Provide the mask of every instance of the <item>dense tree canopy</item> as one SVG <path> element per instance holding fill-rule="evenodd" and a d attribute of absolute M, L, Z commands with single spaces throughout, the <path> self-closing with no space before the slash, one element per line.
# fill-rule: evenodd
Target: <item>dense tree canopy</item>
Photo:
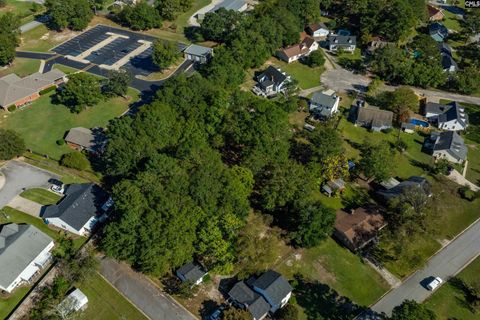
<path fill-rule="evenodd" d="M 295 204 L 295 213 L 299 216 L 294 219 L 297 221 L 297 228 L 294 234 L 294 240 L 297 245 L 303 247 L 312 247 L 318 245 L 323 240 L 332 234 L 336 216 L 333 209 L 323 206 L 320 202 L 304 201 L 300 201 Z"/>
<path fill-rule="evenodd" d="M 418 303 L 413 300 L 407 300 L 400 305 L 394 308 L 392 313 L 391 320 L 433 320 L 437 319 L 437 318 L 434 312 L 428 309 L 423 305 Z"/>
<path fill-rule="evenodd" d="M 377 144 L 373 144 L 367 141 L 362 147 L 362 151 L 361 156 L 360 165 L 366 177 L 373 180 L 381 181 L 389 178 L 392 170 L 393 162 L 393 152 L 387 142 L 382 142 Z"/>
<path fill-rule="evenodd" d="M 87 0 L 46 0 L 45 5 L 48 11 L 50 18 L 49 24 L 56 30 L 62 30 L 66 28 L 70 28 L 73 30 L 82 30 L 86 28 L 93 17 L 93 13 L 91 3 Z"/>
<path fill-rule="evenodd" d="M 87 73 L 82 72 L 70 75 L 69 77 L 69 81 L 58 91 L 57 96 L 58 101 L 71 109 L 72 112 L 78 113 L 87 107 L 96 105 L 102 99 L 100 84 L 96 77 Z"/>
<path fill-rule="evenodd" d="M 133 5 L 127 5 L 123 7 L 122 11 L 118 14 L 118 18 L 122 24 L 134 30 L 145 30 L 160 27 L 162 23 L 161 17 L 157 10 L 145 1 L 140 1 Z"/>
<path fill-rule="evenodd" d="M 157 40 L 153 46 L 153 53 L 152 55 L 153 61 L 159 68 L 163 70 L 163 69 L 168 67 L 178 59 L 180 55 L 180 52 L 176 43 L 169 41 Z"/>
<path fill-rule="evenodd" d="M 19 30 L 20 22 L 19 18 L 11 13 L 6 13 L 0 16 L 0 66 L 2 66 L 11 63 L 15 57 L 15 49 L 19 43 L 19 38 L 20 32 Z"/>
<path fill-rule="evenodd" d="M 167 20 L 174 20 L 179 14 L 184 12 L 188 10 L 193 4 L 193 0 L 155 0 L 155 7 L 158 11 L 161 17 Z"/>
<path fill-rule="evenodd" d="M 104 82 L 102 88 L 102 92 L 105 96 L 109 97 L 118 96 L 126 96 L 131 80 L 130 74 L 122 70 L 113 70 L 108 73 L 107 79 Z"/>
<path fill-rule="evenodd" d="M 17 156 L 22 155 L 25 150 L 25 144 L 22 138 L 15 132 L 11 130 L 0 129 L 0 138 L 2 142 L 0 145 L 0 160 L 9 160 Z"/>

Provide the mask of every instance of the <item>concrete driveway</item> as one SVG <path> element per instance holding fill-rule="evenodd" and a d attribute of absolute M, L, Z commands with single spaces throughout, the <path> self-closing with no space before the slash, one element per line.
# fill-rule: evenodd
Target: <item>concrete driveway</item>
<path fill-rule="evenodd" d="M 401 284 L 402 285 L 394 289 L 372 306 L 372 310 L 379 313 L 383 312 L 390 315 L 394 307 L 401 304 L 404 300 L 411 299 L 422 302 L 428 298 L 432 293 L 423 287 L 423 282 L 426 278 L 433 277 L 440 277 L 445 281 L 459 273 L 463 268 L 480 254 L 480 221 L 477 221 L 454 240 L 430 259 L 425 268 L 416 272 Z"/>
<path fill-rule="evenodd" d="M 4 166 L 0 168 L 0 172 L 5 176 L 5 184 L 0 190 L 0 208 L 2 208 L 8 204 L 25 189 L 38 188 L 42 187 L 45 188 L 49 188 L 49 179 L 59 179 L 59 177 L 49 172 L 19 161 L 12 160 L 7 162 Z"/>
<path fill-rule="evenodd" d="M 196 318 L 182 306 L 169 296 L 163 292 L 148 280 L 145 276 L 135 272 L 124 263 L 120 263 L 112 259 L 106 258 L 102 258 L 100 266 L 100 274 L 104 277 L 119 291 L 139 309 L 152 320 L 194 320 Z"/>

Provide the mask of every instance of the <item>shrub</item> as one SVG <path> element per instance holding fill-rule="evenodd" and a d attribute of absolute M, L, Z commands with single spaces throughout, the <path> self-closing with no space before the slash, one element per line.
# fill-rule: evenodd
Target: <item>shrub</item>
<path fill-rule="evenodd" d="M 90 164 L 88 160 L 85 155 L 79 152 L 72 152 L 63 155 L 60 161 L 60 164 L 66 167 L 75 169 L 80 170 L 85 170 L 89 168 Z"/>
<path fill-rule="evenodd" d="M 57 145 L 61 146 L 65 144 L 65 143 L 64 139 L 58 139 L 56 142 Z"/>
<path fill-rule="evenodd" d="M 408 147 L 408 145 L 405 141 L 401 140 L 398 140 L 397 144 L 396 145 L 397 149 L 402 152 L 406 151 Z"/>
<path fill-rule="evenodd" d="M 6 109 L 10 112 L 12 112 L 16 110 L 18 108 L 14 105 L 11 105 Z"/>
<path fill-rule="evenodd" d="M 393 130 L 393 128 L 385 128 L 387 129 L 382 129 L 381 131 L 386 134 L 388 134 L 392 132 Z"/>
<path fill-rule="evenodd" d="M 56 90 L 57 87 L 54 85 L 52 86 L 51 86 L 40 91 L 39 93 L 40 95 L 44 95 L 55 90 Z"/>
<path fill-rule="evenodd" d="M 9 160 L 13 158 L 22 154 L 26 150 L 25 144 L 22 138 L 14 131 L 10 130 L 0 129 L 0 160 Z"/>
<path fill-rule="evenodd" d="M 325 58 L 322 51 L 321 50 L 317 50 L 313 52 L 306 58 L 306 64 L 312 68 L 317 67 L 323 66 L 325 62 Z"/>
<path fill-rule="evenodd" d="M 459 187 L 458 191 L 461 197 L 466 200 L 471 201 L 475 200 L 478 196 L 478 194 L 472 190 L 467 186 L 465 186 L 460 188 Z"/>

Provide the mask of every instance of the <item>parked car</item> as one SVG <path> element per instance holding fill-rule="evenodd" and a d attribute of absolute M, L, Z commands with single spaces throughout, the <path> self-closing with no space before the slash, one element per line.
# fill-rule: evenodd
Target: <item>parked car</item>
<path fill-rule="evenodd" d="M 217 320 L 221 319 L 222 314 L 225 308 L 225 305 L 220 305 L 219 307 L 215 309 L 213 313 L 208 317 L 208 320 Z"/>
<path fill-rule="evenodd" d="M 431 291 L 433 291 L 440 286 L 443 282 L 443 280 L 439 277 L 435 277 L 432 281 L 427 284 L 427 289 Z"/>
<path fill-rule="evenodd" d="M 59 194 L 63 194 L 64 192 L 64 184 L 60 181 L 56 180 L 52 180 L 51 182 L 52 184 L 50 188 L 50 190 L 54 192 Z"/>

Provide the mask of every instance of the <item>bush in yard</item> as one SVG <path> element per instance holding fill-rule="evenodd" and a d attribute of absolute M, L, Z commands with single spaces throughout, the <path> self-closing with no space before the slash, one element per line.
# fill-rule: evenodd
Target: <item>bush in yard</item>
<path fill-rule="evenodd" d="M 251 314 L 248 311 L 240 309 L 234 307 L 230 307 L 224 311 L 223 316 L 223 320 L 251 320 L 252 318 Z"/>
<path fill-rule="evenodd" d="M 405 152 L 407 150 L 408 146 L 408 144 L 403 140 L 399 139 L 397 142 L 396 147 L 400 152 Z"/>
<path fill-rule="evenodd" d="M 0 129 L 0 160 L 9 160 L 13 158 L 22 154 L 26 150 L 25 144 L 22 138 L 15 132 L 11 130 Z"/>
<path fill-rule="evenodd" d="M 472 190 L 467 186 L 464 186 L 460 188 L 459 187 L 458 191 L 461 197 L 466 200 L 471 201 L 475 200 L 478 196 L 478 194 Z"/>
<path fill-rule="evenodd" d="M 297 307 L 296 307 L 291 303 L 281 309 L 276 313 L 274 318 L 277 320 L 298 320 L 299 318 L 299 313 Z"/>
<path fill-rule="evenodd" d="M 85 155 L 79 152 L 72 152 L 64 155 L 62 157 L 60 161 L 60 164 L 66 167 L 75 169 L 80 170 L 84 170 L 88 169 L 90 164 L 88 160 Z"/>
<path fill-rule="evenodd" d="M 306 58 L 306 64 L 312 68 L 317 67 L 323 66 L 325 62 L 325 58 L 322 51 L 321 50 L 317 50 L 313 52 Z"/>
<path fill-rule="evenodd" d="M 433 311 L 420 304 L 413 300 L 406 300 L 400 305 L 394 308 L 392 313 L 391 320 L 433 320 L 438 319 Z"/>
<path fill-rule="evenodd" d="M 12 112 L 16 110 L 18 108 L 14 105 L 9 106 L 7 109 L 9 112 Z"/>
<path fill-rule="evenodd" d="M 65 144 L 65 140 L 63 139 L 58 139 L 56 142 L 56 144 L 60 146 Z"/>
<path fill-rule="evenodd" d="M 434 164 L 433 171 L 434 174 L 439 174 L 448 175 L 450 167 L 450 165 L 448 161 L 444 159 L 440 159 Z"/>

